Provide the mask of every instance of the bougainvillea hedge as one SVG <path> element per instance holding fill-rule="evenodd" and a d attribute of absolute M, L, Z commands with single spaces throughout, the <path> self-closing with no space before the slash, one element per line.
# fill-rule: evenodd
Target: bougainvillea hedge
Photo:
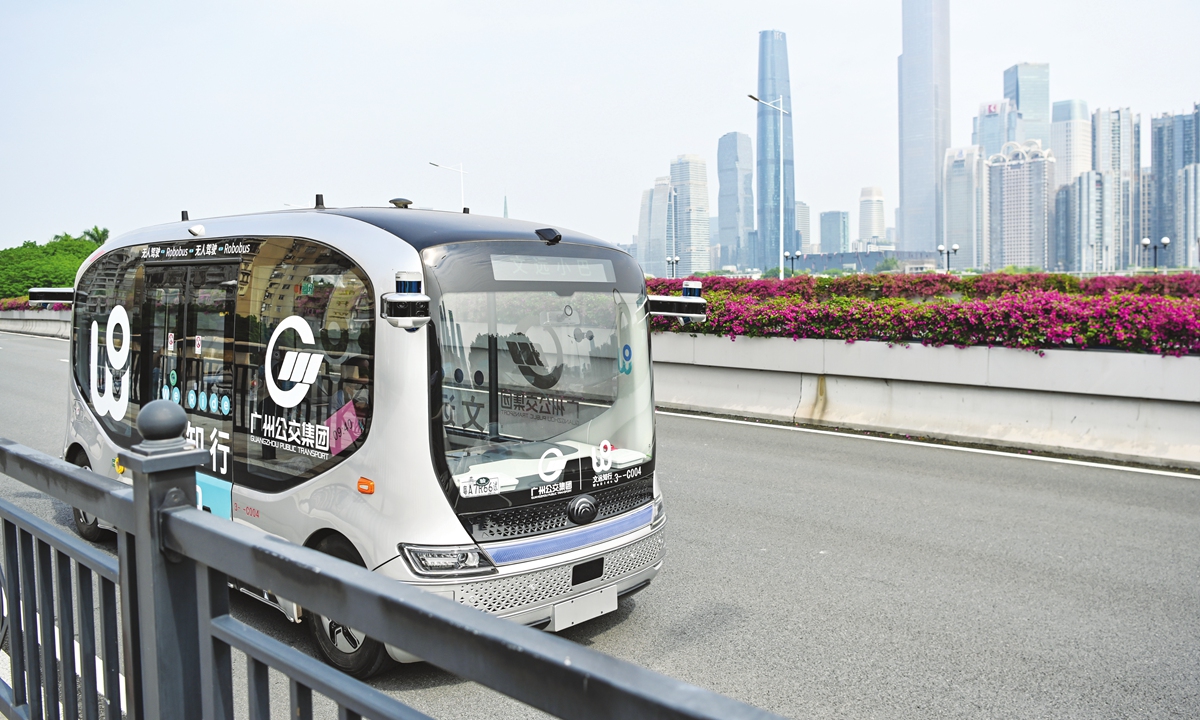
<path fill-rule="evenodd" d="M 940 296 L 970 298 L 989 297 L 1028 290 L 1054 290 L 1069 294 L 1100 295 L 1118 292 L 1200 298 L 1200 273 L 1144 276 L 1104 276 L 1082 280 L 1068 275 L 1045 273 L 993 273 L 971 276 L 923 273 L 919 274 L 869 274 L 829 277 L 798 276 L 781 281 L 777 279 L 752 280 L 717 276 L 701 278 L 706 291 L 729 291 L 762 297 L 795 296 L 810 300 L 832 297 L 899 298 L 931 298 Z M 650 279 L 646 283 L 651 294 L 678 294 L 683 279 Z"/>
<path fill-rule="evenodd" d="M 704 296 L 709 302 L 709 322 L 684 325 L 666 318 L 653 318 L 652 327 L 657 330 L 735 336 L 836 339 L 851 342 L 864 340 L 964 347 L 982 345 L 1036 350 L 1054 348 L 1101 348 L 1179 356 L 1200 352 L 1200 300 L 1195 275 L 1159 277 L 1176 283 L 1123 283 L 1134 278 L 1102 278 L 1081 282 L 1063 275 L 993 275 L 964 279 L 942 276 L 857 276 L 840 283 L 805 278 L 751 281 L 704 277 Z M 682 281 L 653 279 L 647 282 L 650 294 L 677 294 Z"/>
<path fill-rule="evenodd" d="M 70 310 L 72 306 L 68 303 L 50 303 L 43 306 L 42 302 L 35 305 L 31 305 L 27 297 L 19 297 L 0 300 L 0 311 L 19 310 L 40 310 L 47 309 L 57 311 Z"/>

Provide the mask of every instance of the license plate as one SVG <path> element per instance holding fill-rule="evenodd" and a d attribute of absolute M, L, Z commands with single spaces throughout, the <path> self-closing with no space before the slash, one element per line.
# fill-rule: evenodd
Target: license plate
<path fill-rule="evenodd" d="M 499 494 L 500 490 L 500 477 L 476 477 L 471 478 L 459 485 L 460 496 L 465 498 L 470 497 L 475 497 Z"/>
<path fill-rule="evenodd" d="M 554 605 L 549 630 L 556 632 L 602 615 L 617 610 L 617 586 L 609 586 Z"/>

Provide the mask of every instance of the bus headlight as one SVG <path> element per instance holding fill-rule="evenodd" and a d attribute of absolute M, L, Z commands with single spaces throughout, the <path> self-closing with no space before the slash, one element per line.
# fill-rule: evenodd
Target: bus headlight
<path fill-rule="evenodd" d="M 405 556 L 414 572 L 419 575 L 433 577 L 484 575 L 496 572 L 496 568 L 484 553 L 476 546 L 423 546 L 401 545 L 400 550 Z"/>

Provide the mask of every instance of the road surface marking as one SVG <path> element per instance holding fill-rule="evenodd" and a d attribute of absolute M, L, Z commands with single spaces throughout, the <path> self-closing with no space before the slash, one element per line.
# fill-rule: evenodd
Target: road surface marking
<path fill-rule="evenodd" d="M 880 437 L 855 433 L 790 426 L 766 422 L 758 422 L 656 410 L 657 414 L 678 417 L 798 432 L 916 446 L 937 448 L 954 451 L 1006 457 L 1095 468 L 1191 479 L 1197 479 L 1198 475 L 1186 473 L 1060 458 L 1005 451 L 966 447 L 954 445 L 893 438 Z"/>

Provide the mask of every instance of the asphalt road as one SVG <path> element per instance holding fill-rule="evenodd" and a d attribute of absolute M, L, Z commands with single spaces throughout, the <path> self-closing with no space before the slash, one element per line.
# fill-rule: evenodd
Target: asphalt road
<path fill-rule="evenodd" d="M 669 558 L 657 582 L 613 613 L 562 634 L 576 642 L 773 711 L 796 718 L 1200 718 L 1200 479 L 934 446 L 660 414 L 658 422 L 659 469 L 669 516 Z M 68 371 L 66 342 L 0 333 L 0 434 L 55 455 L 61 450 Z M 397 667 L 372 683 L 437 718 L 540 717 L 540 713 L 424 664 Z M 311 653 L 308 637 L 276 612 L 245 597 L 234 602 L 236 615 Z M 62 526 L 71 526 L 68 509 L 0 477 L 0 495 Z M 283 717 L 287 693 L 278 677 L 273 709 Z"/>

